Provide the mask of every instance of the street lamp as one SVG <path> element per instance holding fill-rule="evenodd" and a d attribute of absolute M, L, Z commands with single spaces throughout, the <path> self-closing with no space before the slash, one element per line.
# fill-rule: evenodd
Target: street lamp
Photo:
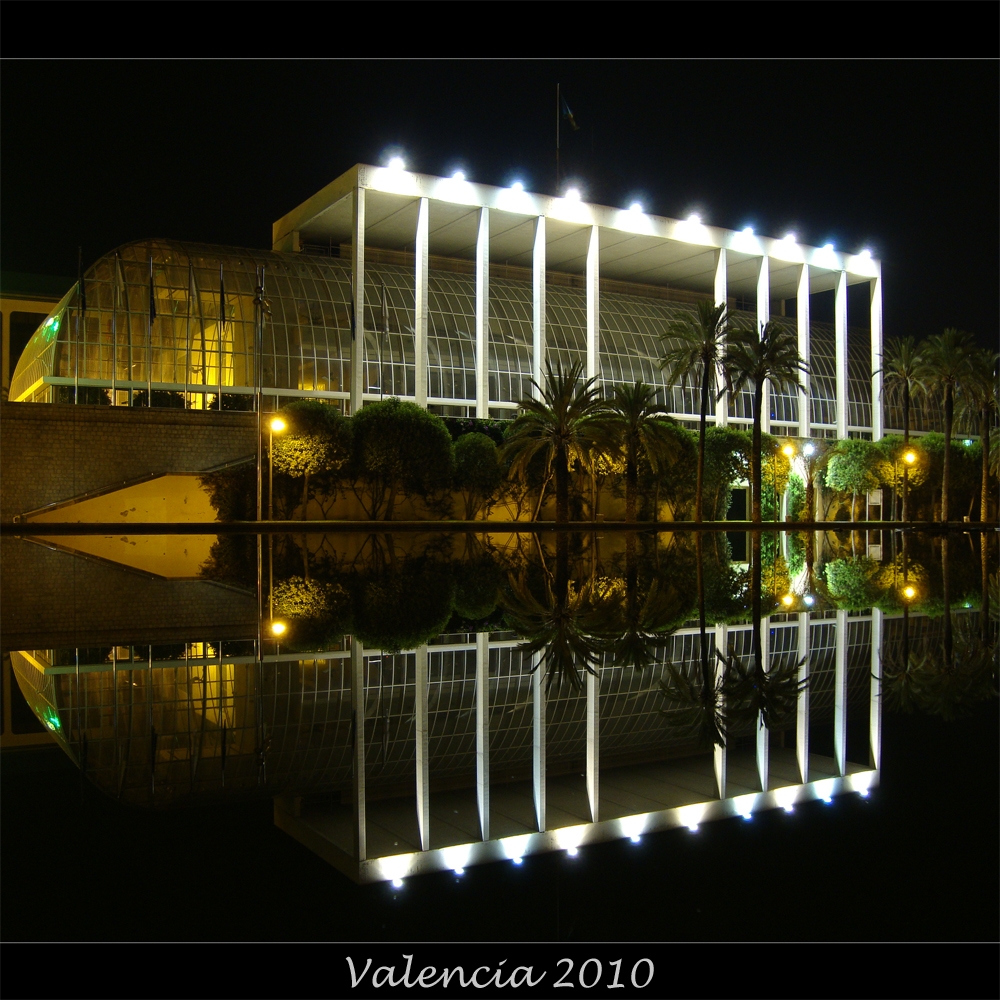
<path fill-rule="evenodd" d="M 908 516 L 908 478 L 909 468 L 914 465 L 917 459 L 916 453 L 911 449 L 907 449 L 902 456 L 904 462 L 903 473 L 903 490 L 901 519 L 905 522 Z"/>

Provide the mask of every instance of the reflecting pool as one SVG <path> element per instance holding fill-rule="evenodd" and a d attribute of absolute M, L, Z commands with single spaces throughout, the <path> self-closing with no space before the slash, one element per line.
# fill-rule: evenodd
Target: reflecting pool
<path fill-rule="evenodd" d="M 696 833 L 707 822 L 853 794 L 867 795 L 880 781 L 884 711 L 917 711 L 958 719 L 997 694 L 998 577 L 995 532 L 864 535 L 770 531 L 731 538 L 719 531 L 323 534 L 291 534 L 6 537 L 4 638 L 18 687 L 37 718 L 90 783 L 125 806 L 172 808 L 259 797 L 273 799 L 275 824 L 357 882 L 401 881 L 411 875 L 525 858 L 682 826 Z"/>

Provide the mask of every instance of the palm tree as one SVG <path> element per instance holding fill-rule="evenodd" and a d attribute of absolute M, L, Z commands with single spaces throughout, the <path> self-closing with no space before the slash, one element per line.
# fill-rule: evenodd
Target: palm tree
<path fill-rule="evenodd" d="M 760 324 L 759 334 L 753 327 L 729 331 L 723 365 L 729 393 L 736 393 L 752 383 L 754 394 L 754 402 L 751 459 L 752 499 L 752 520 L 756 523 L 761 522 L 761 491 L 762 487 L 761 458 L 761 430 L 763 391 L 765 383 L 769 383 L 774 391 L 779 392 L 791 385 L 805 391 L 798 374 L 809 371 L 797 350 L 797 337 L 794 332 L 772 322 Z"/>
<path fill-rule="evenodd" d="M 667 351 L 659 366 L 668 373 L 667 388 L 680 384 L 686 388 L 688 380 L 700 379 L 700 417 L 695 519 L 700 522 L 703 518 L 703 485 L 705 454 L 705 440 L 710 389 L 714 372 L 723 357 L 729 320 L 726 305 L 722 303 L 715 305 L 708 301 L 698 303 L 697 313 L 670 324 L 663 338 Z"/>
<path fill-rule="evenodd" d="M 644 458 L 656 473 L 662 460 L 675 455 L 677 450 L 676 440 L 671 432 L 672 422 L 665 416 L 666 410 L 655 402 L 657 388 L 637 381 L 632 385 L 615 385 L 613 398 L 608 403 L 607 418 L 624 453 L 626 496 L 626 522 L 636 522 L 639 462 Z"/>
<path fill-rule="evenodd" d="M 971 428 L 975 428 L 977 421 L 982 447 L 980 522 L 988 520 L 989 496 L 989 465 L 991 428 L 994 418 L 1000 407 L 1000 356 L 987 350 L 978 349 L 970 357 L 970 369 L 961 386 L 957 402 L 960 419 Z"/>
<path fill-rule="evenodd" d="M 950 327 L 941 334 L 928 338 L 924 350 L 924 355 L 930 371 L 930 378 L 943 399 L 944 423 L 944 463 L 942 483 L 941 521 L 948 522 L 948 502 L 950 483 L 950 448 L 954 417 L 954 407 L 956 392 L 970 372 L 970 356 L 973 350 L 973 342 L 969 334 Z"/>
<path fill-rule="evenodd" d="M 909 443 L 911 403 L 914 397 L 925 396 L 930 369 L 924 357 L 921 345 L 917 345 L 912 337 L 890 340 L 884 353 L 881 371 L 883 382 L 883 396 L 888 398 L 891 403 L 901 404 L 903 412 L 904 453 Z M 907 520 L 908 483 L 908 467 L 904 462 L 901 520 Z"/>
<path fill-rule="evenodd" d="M 541 399 L 521 399 L 518 416 L 514 421 L 502 450 L 502 458 L 510 463 L 510 474 L 526 480 L 530 464 L 537 456 L 544 456 L 546 483 L 554 476 L 556 487 L 556 522 L 568 521 L 570 466 L 577 459 L 586 464 L 590 454 L 608 446 L 610 437 L 607 418 L 608 406 L 601 397 L 594 378 L 583 380 L 583 364 L 576 363 L 565 373 L 560 365 L 553 371 L 547 362 L 545 389 L 532 382 L 539 391 Z"/>

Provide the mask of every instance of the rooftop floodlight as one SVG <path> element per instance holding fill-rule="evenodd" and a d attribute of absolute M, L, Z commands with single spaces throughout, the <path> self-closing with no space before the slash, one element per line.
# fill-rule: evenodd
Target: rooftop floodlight
<path fill-rule="evenodd" d="M 825 251 L 833 251 L 835 246 L 831 243 L 826 243 L 823 247 L 824 252 Z"/>
<path fill-rule="evenodd" d="M 568 848 L 566 853 L 570 857 L 576 857 L 578 854 L 578 848 L 574 846 L 569 848 Z"/>
<path fill-rule="evenodd" d="M 273 621 L 270 626 L 271 635 L 279 636 L 283 635 L 287 630 L 286 624 L 280 621 Z"/>
<path fill-rule="evenodd" d="M 274 433 L 279 433 L 284 431 L 287 426 L 286 422 L 280 417 L 275 417 L 270 421 L 269 426 L 270 430 Z"/>
<path fill-rule="evenodd" d="M 458 181 L 465 181 L 466 178 L 464 172 L 460 170 L 456 170 L 452 175 L 452 179 Z"/>
<path fill-rule="evenodd" d="M 395 170 L 405 170 L 406 168 L 405 162 L 401 156 L 396 155 L 390 158 L 388 165 L 389 168 Z"/>
<path fill-rule="evenodd" d="M 693 212 L 687 219 L 688 222 L 696 225 L 702 223 L 699 215 Z"/>
<path fill-rule="evenodd" d="M 403 883 L 402 879 L 398 878 L 394 878 L 391 883 L 393 887 L 398 889 L 403 887 Z"/>
<path fill-rule="evenodd" d="M 815 602 L 815 598 L 811 595 L 808 594 L 803 597 L 804 603 L 808 606 L 812 606 Z"/>
<path fill-rule="evenodd" d="M 861 251 L 860 256 L 867 259 L 871 259 L 871 253 L 870 249 L 866 248 Z"/>
<path fill-rule="evenodd" d="M 811 443 L 807 443 L 803 448 L 803 453 L 807 456 L 811 457 L 815 452 L 815 446 Z"/>
<path fill-rule="evenodd" d="M 791 607 L 794 602 L 794 597 L 790 594 L 786 594 L 781 598 L 782 604 L 786 607 Z"/>
<path fill-rule="evenodd" d="M 908 464 L 913 464 L 916 460 L 916 454 L 912 451 L 907 451 L 903 456 L 903 460 Z"/>
<path fill-rule="evenodd" d="M 749 237 L 754 235 L 754 231 L 752 227 L 748 226 L 742 230 L 742 234 Z"/>
<path fill-rule="evenodd" d="M 628 211 L 641 214 L 643 211 L 643 207 L 640 203 L 636 201 L 631 204 Z"/>
<path fill-rule="evenodd" d="M 524 192 L 524 187 L 522 181 L 514 181 L 511 186 L 511 190 L 518 192 Z"/>
<path fill-rule="evenodd" d="M 783 238 L 786 242 L 795 243 L 796 241 L 796 235 L 791 232 L 785 234 Z"/>
<path fill-rule="evenodd" d="M 571 187 L 566 191 L 564 196 L 566 200 L 574 201 L 578 201 L 582 198 L 580 192 L 576 187 Z"/>
<path fill-rule="evenodd" d="M 639 844 L 641 840 L 641 836 L 637 834 L 630 836 L 630 841 L 635 844 Z"/>

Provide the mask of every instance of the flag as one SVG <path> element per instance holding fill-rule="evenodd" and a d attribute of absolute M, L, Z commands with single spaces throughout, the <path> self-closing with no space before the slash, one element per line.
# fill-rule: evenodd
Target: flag
<path fill-rule="evenodd" d="M 79 300 L 79 308 L 81 313 L 85 313 L 87 308 L 86 301 L 86 295 L 84 277 L 82 265 L 82 248 L 78 248 L 78 278 Z"/>
<path fill-rule="evenodd" d="M 156 317 L 155 293 L 152 256 L 150 256 L 149 263 L 150 267 L 149 276 L 149 322 L 151 327 Z"/>
<path fill-rule="evenodd" d="M 226 324 L 226 299 L 224 285 L 223 267 L 220 262 L 220 289 L 219 316 L 220 330 L 224 329 Z"/>
<path fill-rule="evenodd" d="M 579 125 L 577 124 L 565 98 L 562 98 L 562 118 L 567 121 L 575 132 L 580 129 Z"/>

